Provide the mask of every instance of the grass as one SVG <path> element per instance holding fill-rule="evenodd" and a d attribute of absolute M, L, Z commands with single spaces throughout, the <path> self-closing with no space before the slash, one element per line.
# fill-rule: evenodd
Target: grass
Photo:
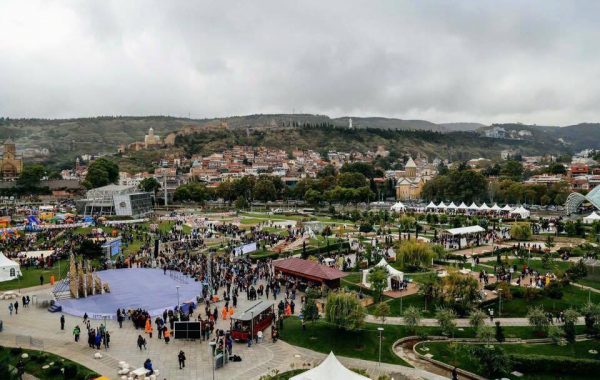
<path fill-rule="evenodd" d="M 27 268 L 22 265 L 21 270 L 23 276 L 19 279 L 4 282 L 0 282 L 0 291 L 20 289 L 40 285 L 40 275 L 44 276 L 44 284 L 49 283 L 51 275 L 55 275 L 55 281 L 57 281 L 61 278 L 66 277 L 69 269 L 69 259 L 62 259 L 60 262 L 60 276 L 59 273 L 59 261 L 55 262 L 52 268 L 47 268 L 43 269 L 39 268 Z"/>
<path fill-rule="evenodd" d="M 590 287 L 596 289 L 600 290 L 600 280 L 596 279 L 591 279 L 583 278 L 585 279 L 581 279 L 577 280 L 577 284 L 578 284 Z"/>
<path fill-rule="evenodd" d="M 30 356 L 27 359 L 23 359 L 25 367 L 25 372 L 34 376 L 39 379 L 52 380 L 61 380 L 66 378 L 60 370 L 66 366 L 74 366 L 77 370 L 77 374 L 69 379 L 86 379 L 100 376 L 93 371 L 75 362 L 57 355 L 41 351 L 0 347 L 0 363 L 9 365 L 9 368 L 15 367 L 22 353 L 26 353 Z M 53 362 L 54 364 L 47 369 L 42 369 L 43 366 L 48 365 Z M 0 377 L 3 377 L 1 373 Z"/>
<path fill-rule="evenodd" d="M 591 355 L 588 351 L 592 349 L 598 350 L 599 341 L 584 341 L 564 346 L 560 346 L 552 344 L 504 344 L 500 346 L 509 354 L 522 354 L 526 355 L 531 354 L 549 356 L 563 356 L 578 359 L 600 359 L 598 354 Z M 427 353 L 433 355 L 433 359 L 439 360 L 454 366 L 467 370 L 471 372 L 478 373 L 479 369 L 475 360 L 470 353 L 469 349 L 470 345 L 466 344 L 442 342 L 427 342 L 416 345 L 416 350 L 422 354 Z M 582 379 L 581 375 L 573 376 L 550 373 L 541 373 L 538 369 L 532 368 L 530 373 L 525 373 L 521 379 L 529 380 L 536 379 Z M 583 379 L 591 379 L 596 378 L 591 373 L 589 377 L 583 377 Z"/>

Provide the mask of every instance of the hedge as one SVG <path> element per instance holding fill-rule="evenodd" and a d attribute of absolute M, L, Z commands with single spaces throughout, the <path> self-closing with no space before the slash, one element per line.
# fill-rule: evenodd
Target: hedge
<path fill-rule="evenodd" d="M 550 356 L 530 354 L 526 355 L 520 354 L 509 354 L 513 368 L 521 372 L 525 373 L 533 371 L 548 373 L 561 373 L 573 375 L 588 375 L 600 372 L 600 361 L 589 359 L 578 359 L 560 356 Z"/>

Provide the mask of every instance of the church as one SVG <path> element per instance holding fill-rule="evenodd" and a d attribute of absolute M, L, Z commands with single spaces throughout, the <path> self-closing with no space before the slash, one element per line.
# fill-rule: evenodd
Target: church
<path fill-rule="evenodd" d="M 414 160 L 410 157 L 405 165 L 405 170 L 398 172 L 396 188 L 396 199 L 403 201 L 419 199 L 425 180 L 424 178 L 417 174 L 417 166 Z"/>
<path fill-rule="evenodd" d="M 21 173 L 23 169 L 23 161 L 21 157 L 17 155 L 16 150 L 16 146 L 13 140 L 9 138 L 4 142 L 3 147 L 4 148 L 2 157 L 0 160 L 0 174 L 3 180 L 15 180 Z"/>

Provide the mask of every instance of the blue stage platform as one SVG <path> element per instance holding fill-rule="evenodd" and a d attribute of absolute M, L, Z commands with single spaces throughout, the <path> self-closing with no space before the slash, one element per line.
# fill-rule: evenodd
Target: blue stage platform
<path fill-rule="evenodd" d="M 202 284 L 180 273 L 168 271 L 163 275 L 163 269 L 131 268 L 129 269 L 116 269 L 96 272 L 103 282 L 108 282 L 110 289 L 110 293 L 91 296 L 85 298 L 61 300 L 57 302 L 62 308 L 64 313 L 82 317 L 86 312 L 91 319 L 100 319 L 104 318 L 116 319 L 116 309 L 135 309 L 139 308 L 149 311 L 152 316 L 159 315 L 166 309 L 173 309 L 177 304 L 177 286 L 179 286 L 179 300 L 180 304 L 187 302 L 196 302 L 196 297 L 202 293 Z"/>

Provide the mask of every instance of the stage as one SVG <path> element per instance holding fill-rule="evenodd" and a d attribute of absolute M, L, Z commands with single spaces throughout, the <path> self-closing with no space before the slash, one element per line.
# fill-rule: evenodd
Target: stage
<path fill-rule="evenodd" d="M 167 271 L 166 276 L 161 269 L 139 268 L 131 268 L 127 269 L 115 269 L 95 272 L 101 279 L 103 283 L 108 283 L 111 292 L 77 299 L 64 299 L 56 302 L 61 306 L 64 313 L 81 317 L 86 313 L 93 319 L 116 319 L 116 310 L 119 308 L 127 310 L 140 308 L 147 311 L 153 316 L 162 314 L 165 309 L 171 309 L 178 305 L 177 288 L 179 285 L 179 304 L 190 301 L 196 303 L 196 297 L 202 293 L 202 284 L 178 272 Z"/>

